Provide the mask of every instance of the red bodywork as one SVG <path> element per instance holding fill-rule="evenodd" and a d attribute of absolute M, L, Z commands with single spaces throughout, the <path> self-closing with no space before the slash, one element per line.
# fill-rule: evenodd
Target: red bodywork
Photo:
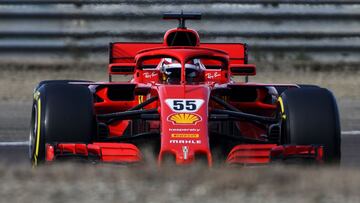
<path fill-rule="evenodd" d="M 214 147 L 219 147 L 225 155 L 222 161 L 229 164 L 265 164 L 270 162 L 274 159 L 284 159 L 300 156 L 322 161 L 322 146 L 283 146 L 278 142 L 271 140 L 271 136 L 277 137 L 270 124 L 261 124 L 244 119 L 233 120 L 230 124 L 226 117 L 221 119 L 222 114 L 213 114 L 214 109 L 227 110 L 211 98 L 215 97 L 220 98 L 232 107 L 234 112 L 240 112 L 264 117 L 275 118 L 279 111 L 275 86 L 286 88 L 297 88 L 296 85 L 263 84 L 233 81 L 232 76 L 237 75 L 248 77 L 256 73 L 254 66 L 247 64 L 247 58 L 246 45 L 239 43 L 201 43 L 196 31 L 184 28 L 170 29 L 165 35 L 163 43 L 140 43 L 118 42 L 110 44 L 109 82 L 87 83 L 76 83 L 89 86 L 95 97 L 94 107 L 97 115 L 102 115 L 117 112 L 133 112 L 133 108 L 152 98 L 158 98 L 137 110 L 154 112 L 135 119 L 127 118 L 109 122 L 98 116 L 98 123 L 106 123 L 106 138 L 114 141 L 95 142 L 90 144 L 77 144 L 67 143 L 47 144 L 46 151 L 46 161 L 52 161 L 62 157 L 75 155 L 85 157 L 94 156 L 105 162 L 134 163 L 143 161 L 143 156 L 136 142 L 131 139 L 127 141 L 126 137 L 143 133 L 152 133 L 157 134 L 155 152 L 159 164 L 170 157 L 175 163 L 180 165 L 193 163 L 200 159 L 205 159 L 210 167 L 214 163 Z M 174 85 L 165 81 L 160 65 L 163 58 L 174 58 L 181 64 L 181 74 L 179 82 Z M 201 72 L 196 82 L 188 83 L 186 77 L 185 64 L 190 60 L 200 58 L 205 68 Z M 177 32 L 187 33 L 196 38 L 196 43 L 192 46 L 170 46 L 168 37 Z M 112 81 L 114 75 L 134 75 L 129 82 L 118 82 Z M 229 141 L 225 136 L 236 137 L 236 141 Z M 240 142 L 237 137 L 241 138 Z"/>

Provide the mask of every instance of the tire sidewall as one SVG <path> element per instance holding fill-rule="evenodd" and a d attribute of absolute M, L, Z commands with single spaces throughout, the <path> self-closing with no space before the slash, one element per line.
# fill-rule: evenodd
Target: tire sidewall
<path fill-rule="evenodd" d="M 44 162 L 45 158 L 45 145 L 46 141 L 44 133 L 44 119 L 43 119 L 45 115 L 44 109 L 42 108 L 42 104 L 46 102 L 45 98 L 45 94 L 44 91 L 40 92 L 41 91 L 36 91 L 34 94 L 34 98 L 32 108 L 32 114 L 30 130 L 30 137 L 29 141 L 34 143 L 29 143 L 29 151 L 30 157 L 32 164 L 36 166 L 38 164 Z"/>
<path fill-rule="evenodd" d="M 30 129 L 30 137 L 35 140 L 35 146 L 30 145 L 29 150 L 30 158 L 34 166 L 45 161 L 46 151 L 46 144 L 67 143 L 90 143 L 96 135 L 96 119 L 93 104 L 93 97 L 89 89 L 85 86 L 68 84 L 66 83 L 50 83 L 46 84 L 43 84 L 35 91 L 32 110 L 32 116 L 37 115 L 33 112 L 36 110 L 38 115 L 36 132 L 34 131 L 35 125 L 35 118 L 32 118 Z M 71 115 L 64 119 L 64 115 L 67 114 Z"/>

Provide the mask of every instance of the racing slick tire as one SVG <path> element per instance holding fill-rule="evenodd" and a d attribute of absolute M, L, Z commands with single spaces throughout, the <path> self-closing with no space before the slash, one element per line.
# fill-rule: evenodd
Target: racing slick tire
<path fill-rule="evenodd" d="M 29 141 L 29 156 L 34 166 L 45 161 L 45 149 L 47 143 L 89 143 L 96 135 L 96 119 L 93 104 L 93 97 L 90 91 L 86 86 L 61 83 L 51 83 L 41 85 L 34 94 L 34 99 L 32 109 L 32 114 Z"/>
<path fill-rule="evenodd" d="M 73 82 L 81 82 L 92 83 L 92 81 L 82 80 L 46 80 L 39 82 L 39 84 L 35 87 L 34 92 L 39 89 L 42 85 L 47 84 L 67 84 Z"/>
<path fill-rule="evenodd" d="M 301 88 L 295 88 L 285 91 L 279 98 L 280 109 L 282 116 L 282 133 L 281 140 L 282 144 L 311 145 L 322 145 L 324 148 L 324 161 L 327 163 L 339 164 L 341 155 L 341 136 L 339 115 L 336 101 L 332 93 L 327 89 L 315 87 L 305 87 Z"/>
<path fill-rule="evenodd" d="M 278 95 L 280 95 L 284 92 L 289 89 L 291 89 L 291 88 L 284 86 L 275 86 L 275 88 L 277 91 Z M 320 88 L 320 87 L 316 85 L 304 84 L 298 84 L 296 85 L 300 88 Z"/>

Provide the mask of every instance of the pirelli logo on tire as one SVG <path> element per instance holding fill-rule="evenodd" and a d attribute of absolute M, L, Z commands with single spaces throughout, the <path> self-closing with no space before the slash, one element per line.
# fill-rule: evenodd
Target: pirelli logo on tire
<path fill-rule="evenodd" d="M 171 134 L 171 137 L 174 138 L 199 138 L 199 134 Z"/>

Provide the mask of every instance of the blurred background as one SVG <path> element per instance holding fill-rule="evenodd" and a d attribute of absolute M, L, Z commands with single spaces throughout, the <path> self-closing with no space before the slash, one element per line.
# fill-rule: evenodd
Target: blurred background
<path fill-rule="evenodd" d="M 339 0 L 323 0 L 315 1 L 293 0 L 223 0 L 217 1 L 207 0 L 201 1 L 133 0 L 100 0 L 1 0 L 0 5 L 0 57 L 1 65 L 33 66 L 45 66 L 49 67 L 97 64 L 105 66 L 108 59 L 107 55 L 108 43 L 112 41 L 162 41 L 163 34 L 167 29 L 178 26 L 176 21 L 162 21 L 162 12 L 200 12 L 204 15 L 201 21 L 188 21 L 187 26 L 199 30 L 202 42 L 244 42 L 249 45 L 250 61 L 260 65 L 261 69 L 297 68 L 326 69 L 358 69 L 360 46 L 360 2 L 356 0 L 349 1 Z"/>
<path fill-rule="evenodd" d="M 359 186 L 360 180 L 360 42 L 360 0 L 205 0 L 201 1 L 187 0 L 44 0 L 0 0 L 0 180 L 0 201 L 23 202 L 62 202 L 66 201 L 111 202 L 278 202 L 360 202 Z M 215 168 L 210 170 L 201 168 L 159 169 L 154 166 L 133 170 L 122 166 L 62 164 L 31 169 L 27 159 L 27 145 L 33 89 L 41 80 L 60 79 L 80 79 L 98 81 L 107 81 L 108 43 L 116 41 L 150 41 L 161 42 L 165 31 L 177 26 L 177 21 L 162 21 L 162 12 L 181 12 L 199 12 L 203 14 L 201 21 L 187 21 L 187 27 L 198 30 L 202 42 L 242 42 L 248 44 L 249 62 L 257 65 L 257 76 L 249 78 L 253 82 L 315 84 L 330 89 L 338 100 L 342 132 L 342 160 L 340 168 L 274 166 L 261 168 Z M 236 80 L 243 81 L 243 77 Z"/>

